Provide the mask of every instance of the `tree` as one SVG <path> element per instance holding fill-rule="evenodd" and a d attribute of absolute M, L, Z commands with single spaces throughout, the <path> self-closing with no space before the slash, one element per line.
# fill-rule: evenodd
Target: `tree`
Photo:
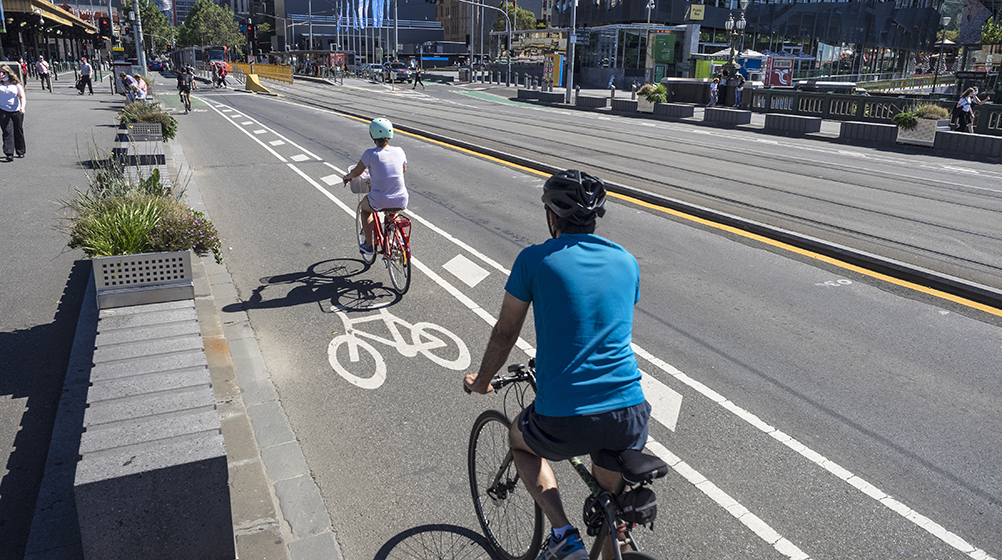
<path fill-rule="evenodd" d="M 158 5 L 151 0 L 140 0 L 139 5 L 139 9 L 146 48 L 149 52 L 148 54 L 164 52 L 171 43 L 172 30 L 169 27 L 167 18 L 161 11 Z"/>
<path fill-rule="evenodd" d="M 239 30 L 238 26 L 234 19 L 233 13 L 229 7 L 223 7 L 213 4 L 207 0 L 197 0 L 183 23 L 178 29 L 178 46 L 185 46 L 224 45 L 241 54 L 246 51 L 246 40 Z"/>
<path fill-rule="evenodd" d="M 513 23 L 514 30 L 531 29 L 535 29 L 536 25 L 536 18 L 533 12 L 518 7 L 516 18 Z M 499 14 L 495 20 L 493 26 L 494 31 L 507 31 L 508 27 L 505 21 L 505 15 L 511 21 L 515 9 L 514 2 L 504 2 L 498 5 L 498 8 L 505 11 L 505 14 Z"/>

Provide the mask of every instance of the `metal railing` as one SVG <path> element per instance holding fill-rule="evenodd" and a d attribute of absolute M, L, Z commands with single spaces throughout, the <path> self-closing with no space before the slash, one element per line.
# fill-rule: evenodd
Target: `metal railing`
<path fill-rule="evenodd" d="M 829 120 L 850 121 L 891 124 L 893 116 L 906 110 L 917 103 L 917 100 L 899 97 L 863 96 L 807 92 L 773 89 L 755 89 L 750 92 L 751 100 L 748 108 L 754 112 L 765 113 L 775 113 L 819 117 Z M 978 134 L 1002 136 L 1002 105 L 988 104 L 972 107 L 974 114 L 974 131 Z M 954 100 L 942 101 L 930 100 L 930 102 L 952 111 L 956 104 Z"/>

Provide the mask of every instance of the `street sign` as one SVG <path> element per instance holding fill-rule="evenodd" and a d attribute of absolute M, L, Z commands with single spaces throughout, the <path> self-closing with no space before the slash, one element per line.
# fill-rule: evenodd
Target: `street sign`
<path fill-rule="evenodd" d="M 667 34 L 659 34 L 654 36 L 654 41 L 652 57 L 655 62 L 664 63 L 673 63 L 675 59 L 676 36 Z"/>

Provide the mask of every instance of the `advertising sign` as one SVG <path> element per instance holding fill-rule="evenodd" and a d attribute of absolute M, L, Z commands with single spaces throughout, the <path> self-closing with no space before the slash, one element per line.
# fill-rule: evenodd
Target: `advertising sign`
<path fill-rule="evenodd" d="M 548 82 L 552 80 L 553 85 L 559 87 L 563 86 L 563 63 L 564 55 L 557 53 L 545 55 L 543 76 L 544 82 Z"/>
<path fill-rule="evenodd" d="M 793 74 L 794 58 L 780 57 L 773 57 L 771 56 L 767 58 L 766 71 L 764 78 L 764 85 L 767 87 L 793 87 Z"/>
<path fill-rule="evenodd" d="M 672 34 L 659 34 L 654 35 L 653 54 L 653 58 L 654 62 L 663 63 L 674 63 L 675 59 L 675 50 L 676 36 Z"/>

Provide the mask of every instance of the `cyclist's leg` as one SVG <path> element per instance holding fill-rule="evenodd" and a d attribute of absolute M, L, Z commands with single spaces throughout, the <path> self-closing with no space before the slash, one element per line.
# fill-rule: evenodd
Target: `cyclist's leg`
<path fill-rule="evenodd" d="M 521 479 L 534 499 L 540 506 L 553 528 L 559 528 L 570 525 L 562 504 L 555 476 L 548 462 L 531 450 L 525 442 L 519 425 L 520 417 L 512 423 L 509 434 L 509 439 L 517 471 Z"/>
<path fill-rule="evenodd" d="M 373 215 L 375 211 L 369 203 L 368 194 L 362 200 L 361 206 L 363 217 L 363 229 L 366 243 L 369 247 L 373 247 Z"/>
<path fill-rule="evenodd" d="M 619 489 L 622 476 L 620 472 L 607 469 L 593 464 L 592 473 L 596 480 L 602 488 L 611 493 L 615 494 Z M 602 558 L 606 560 L 614 558 L 614 552 L 611 537 L 608 537 L 603 545 Z M 625 552 L 630 549 L 624 542 L 620 543 L 621 552 Z"/>

